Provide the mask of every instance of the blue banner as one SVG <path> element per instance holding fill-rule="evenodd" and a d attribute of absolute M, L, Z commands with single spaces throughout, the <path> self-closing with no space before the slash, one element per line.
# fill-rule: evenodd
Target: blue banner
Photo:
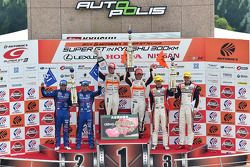
<path fill-rule="evenodd" d="M 50 86 L 57 82 L 56 78 L 50 69 L 49 69 L 47 73 L 47 74 L 44 75 L 44 82 L 46 86 Z"/>
<path fill-rule="evenodd" d="M 98 81 L 99 69 L 99 64 L 97 63 L 91 70 L 89 73 L 96 81 Z"/>

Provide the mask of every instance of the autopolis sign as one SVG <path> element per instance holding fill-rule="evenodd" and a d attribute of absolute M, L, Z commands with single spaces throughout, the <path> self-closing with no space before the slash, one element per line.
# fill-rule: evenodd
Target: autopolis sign
<path fill-rule="evenodd" d="M 167 6 L 152 6 L 146 11 L 142 11 L 142 8 L 137 6 L 131 6 L 129 0 L 118 0 L 104 1 L 104 0 L 99 3 L 97 3 L 94 1 L 78 1 L 75 9 L 77 10 L 84 9 L 90 9 L 94 10 L 106 8 L 107 9 L 109 9 L 109 13 L 108 17 L 110 18 L 114 16 L 145 16 L 160 15 L 164 15 L 167 9 Z"/>

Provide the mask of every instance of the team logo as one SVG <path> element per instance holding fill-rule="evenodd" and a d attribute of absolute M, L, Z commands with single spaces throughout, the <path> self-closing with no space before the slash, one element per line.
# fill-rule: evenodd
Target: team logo
<path fill-rule="evenodd" d="M 231 126 L 226 126 L 224 129 L 225 134 L 227 135 L 231 135 L 232 131 L 233 130 Z"/>
<path fill-rule="evenodd" d="M 0 152 L 2 152 L 6 151 L 7 147 L 7 144 L 5 143 L 1 143 L 0 146 Z"/>
<path fill-rule="evenodd" d="M 19 111 L 21 107 L 21 103 L 18 102 L 13 105 L 13 109 L 16 113 L 17 112 Z"/>
<path fill-rule="evenodd" d="M 47 124 L 53 123 L 54 119 L 54 118 L 53 114 L 45 114 L 42 119 L 42 121 L 43 121 Z"/>
<path fill-rule="evenodd" d="M 29 96 L 34 96 L 34 95 L 36 91 L 34 88 L 30 88 L 27 93 Z"/>
<path fill-rule="evenodd" d="M 176 124 L 172 129 L 171 132 L 172 132 L 177 135 L 179 134 L 179 128 Z"/>
<path fill-rule="evenodd" d="M 245 138 L 248 134 L 248 132 L 246 128 L 244 127 L 240 127 L 237 131 L 236 133 L 242 138 Z"/>
<path fill-rule="evenodd" d="M 217 138 L 211 138 L 209 142 L 212 148 L 213 147 L 217 147 L 215 146 L 219 143 L 218 142 Z"/>
<path fill-rule="evenodd" d="M 223 146 L 228 150 L 232 149 L 234 146 L 233 142 L 229 139 L 227 139 L 222 143 L 222 147 Z"/>
<path fill-rule="evenodd" d="M 216 109 L 219 105 L 217 101 L 213 99 L 212 99 L 208 102 L 207 106 L 211 108 L 212 110 Z"/>
<path fill-rule="evenodd" d="M 216 112 L 212 112 L 209 114 L 209 118 L 213 121 L 214 121 L 218 118 L 218 114 Z"/>
<path fill-rule="evenodd" d="M 232 104 L 231 100 L 226 100 L 224 103 L 225 110 L 226 109 L 230 109 L 230 108 Z"/>
<path fill-rule="evenodd" d="M 35 101 L 31 101 L 28 105 L 28 110 L 34 110 L 35 109 L 37 105 Z"/>
<path fill-rule="evenodd" d="M 243 101 L 241 101 L 238 105 L 238 107 L 239 109 L 244 110 L 247 106 L 247 102 Z"/>
<path fill-rule="evenodd" d="M 20 90 L 14 90 L 11 95 L 11 99 L 12 98 L 15 100 L 20 100 L 22 96 L 22 94 Z"/>
<path fill-rule="evenodd" d="M 31 140 L 28 144 L 29 148 L 34 149 L 37 144 L 35 140 Z"/>
<path fill-rule="evenodd" d="M 244 149 L 245 150 L 247 146 L 247 141 L 245 140 L 241 140 L 239 143 L 239 145 L 240 149 Z"/>
<path fill-rule="evenodd" d="M 0 131 L 0 140 L 4 141 L 2 140 L 5 139 L 8 135 L 8 134 L 7 130 L 4 130 Z"/>
<path fill-rule="evenodd" d="M 4 54 L 4 58 L 7 59 L 17 59 L 21 57 L 24 52 L 27 48 L 16 48 L 12 49 L 8 51 Z"/>
<path fill-rule="evenodd" d="M 0 125 L 4 125 L 5 124 L 7 120 L 6 117 L 0 117 Z"/>
<path fill-rule="evenodd" d="M 12 150 L 15 152 L 21 152 L 22 151 L 24 147 L 22 143 L 18 141 L 14 143 L 12 147 Z"/>
<path fill-rule="evenodd" d="M 119 102 L 119 107 L 124 108 L 127 103 L 127 100 L 125 99 L 121 99 Z"/>
<path fill-rule="evenodd" d="M 126 87 L 120 87 L 119 90 L 119 95 L 122 96 L 126 95 L 127 91 L 128 93 L 128 88 Z"/>
<path fill-rule="evenodd" d="M 237 68 L 235 69 L 240 70 L 248 70 L 248 67 L 237 66 Z"/>
<path fill-rule="evenodd" d="M 174 118 L 177 122 L 179 119 L 179 112 L 175 112 L 174 114 Z"/>
<path fill-rule="evenodd" d="M 201 125 L 199 124 L 195 124 L 193 127 L 194 132 L 197 132 L 201 129 Z"/>
<path fill-rule="evenodd" d="M 193 69 L 199 69 L 199 63 L 194 63 L 193 65 Z"/>
<path fill-rule="evenodd" d="M 22 117 L 20 116 L 16 116 L 13 120 L 13 124 L 15 125 L 19 125 L 22 121 Z"/>
<path fill-rule="evenodd" d="M 46 127 L 44 131 L 46 135 L 52 135 L 53 129 L 53 127 L 51 126 L 47 126 L 49 127 Z"/>
<path fill-rule="evenodd" d="M 105 107 L 105 103 L 103 99 L 99 104 L 99 108 L 104 108 Z"/>
<path fill-rule="evenodd" d="M 239 118 L 238 118 L 241 124 L 242 122 L 244 124 L 246 120 L 247 117 L 246 114 L 240 114 Z"/>
<path fill-rule="evenodd" d="M 181 140 L 177 137 L 176 139 L 175 137 L 174 143 L 175 145 L 179 145 L 180 141 Z"/>
<path fill-rule="evenodd" d="M 30 127 L 27 131 L 26 135 L 31 138 L 35 138 L 37 136 L 38 132 L 36 128 L 32 127 Z"/>
<path fill-rule="evenodd" d="M 28 121 L 32 122 L 36 119 L 36 115 L 34 114 L 30 114 L 28 118 Z"/>
<path fill-rule="evenodd" d="M 194 139 L 193 144 L 198 145 L 202 144 L 203 140 L 202 142 L 202 138 L 198 137 Z"/>
<path fill-rule="evenodd" d="M 175 109 L 179 109 L 180 107 L 180 100 L 178 99 L 176 99 L 173 104 Z"/>
<path fill-rule="evenodd" d="M 194 120 L 195 122 L 199 122 L 202 118 L 202 116 L 201 112 L 197 112 L 194 116 Z M 177 111 L 177 113 L 178 113 L 178 112 Z"/>
<path fill-rule="evenodd" d="M 242 97 L 244 97 L 246 94 L 246 88 L 240 88 L 238 92 L 238 94 Z"/>
<path fill-rule="evenodd" d="M 44 106 L 46 110 L 51 110 L 52 104 L 53 106 L 53 101 L 51 100 L 47 100 L 46 102 L 45 100 Z"/>
<path fill-rule="evenodd" d="M 20 128 L 19 128 L 15 129 L 15 131 L 13 133 L 16 138 L 20 138 L 20 134 L 22 133 Z"/>
<path fill-rule="evenodd" d="M 4 90 L 0 90 L 0 97 L 1 99 L 5 97 L 6 93 Z"/>
<path fill-rule="evenodd" d="M 232 88 L 226 87 L 222 90 L 222 94 L 226 97 L 229 98 L 230 97 L 234 94 L 232 90 L 230 89 Z"/>
<path fill-rule="evenodd" d="M 224 120 L 225 122 L 229 122 L 233 119 L 233 115 L 230 113 L 228 113 L 224 115 Z"/>
<path fill-rule="evenodd" d="M 8 109 L 6 105 L 4 104 L 0 104 L 0 115 L 3 115 L 7 113 Z"/>
<path fill-rule="evenodd" d="M 45 141 L 45 144 L 55 144 L 55 141 L 53 139 L 49 139 Z"/>
<path fill-rule="evenodd" d="M 232 55 L 235 51 L 235 49 L 236 49 L 234 44 L 232 43 L 225 43 L 221 48 L 221 50 L 220 51 L 222 56 L 227 57 Z"/>
<path fill-rule="evenodd" d="M 213 96 L 214 96 L 217 90 L 216 86 L 211 86 L 209 89 L 210 94 Z"/>
<path fill-rule="evenodd" d="M 219 130 L 217 126 L 213 125 L 209 128 L 209 132 L 212 134 L 214 134 Z"/>

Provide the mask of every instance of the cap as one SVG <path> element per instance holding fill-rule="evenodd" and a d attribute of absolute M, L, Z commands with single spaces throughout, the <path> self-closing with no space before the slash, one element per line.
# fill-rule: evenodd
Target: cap
<path fill-rule="evenodd" d="M 154 78 L 155 83 L 157 81 L 161 81 L 162 83 L 163 80 L 161 76 L 160 75 L 156 75 Z"/>
<path fill-rule="evenodd" d="M 189 72 L 184 72 L 184 77 L 191 77 L 191 73 Z"/>
<path fill-rule="evenodd" d="M 116 67 L 117 66 L 113 63 L 109 63 L 108 67 L 110 67 L 115 69 Z"/>
<path fill-rule="evenodd" d="M 140 68 L 138 68 L 135 70 L 135 74 L 143 74 L 143 70 Z"/>
<path fill-rule="evenodd" d="M 84 80 L 80 82 L 81 86 L 89 86 L 90 82 L 86 80 Z"/>
<path fill-rule="evenodd" d="M 67 81 L 65 80 L 61 80 L 60 83 L 60 85 L 64 85 L 67 86 Z"/>

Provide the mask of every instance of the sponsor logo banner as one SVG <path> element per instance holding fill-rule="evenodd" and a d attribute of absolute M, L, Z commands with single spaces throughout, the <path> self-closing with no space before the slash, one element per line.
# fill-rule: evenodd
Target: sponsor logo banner
<path fill-rule="evenodd" d="M 206 136 L 206 124 L 204 123 L 194 123 L 193 128 L 194 134 L 197 136 Z"/>
<path fill-rule="evenodd" d="M 0 129 L 9 128 L 10 128 L 10 116 L 0 116 Z"/>
<path fill-rule="evenodd" d="M 16 102 L 10 102 L 10 114 L 12 115 L 19 114 L 23 114 L 24 112 L 24 102 L 22 101 L 18 101 Z"/>
<path fill-rule="evenodd" d="M 248 113 L 238 113 L 237 111 L 236 116 L 236 125 L 249 126 L 250 126 L 250 114 Z"/>
<path fill-rule="evenodd" d="M 32 100 L 30 101 L 25 101 L 25 113 L 36 112 L 40 111 L 39 110 L 39 100 Z"/>
<path fill-rule="evenodd" d="M 235 138 L 235 126 L 233 125 L 228 125 L 222 124 L 221 127 L 221 137 L 230 138 Z"/>
<path fill-rule="evenodd" d="M 236 151 L 241 152 L 249 152 L 250 150 L 250 140 L 246 139 L 236 139 Z"/>
<path fill-rule="evenodd" d="M 234 126 L 235 122 L 235 113 L 233 112 L 221 112 L 221 123 L 224 124 L 233 124 Z"/>
<path fill-rule="evenodd" d="M 11 148 L 11 154 L 21 154 L 25 152 L 25 140 L 21 140 L 17 141 L 12 141 L 10 142 Z"/>
<path fill-rule="evenodd" d="M 205 111 L 207 112 L 206 115 L 206 119 L 207 123 L 216 123 L 217 124 L 221 122 L 221 120 L 220 113 L 217 111 Z"/>
<path fill-rule="evenodd" d="M 10 102 L 21 101 L 25 100 L 24 99 L 24 88 L 17 88 L 13 89 L 10 89 L 9 92 Z"/>
<path fill-rule="evenodd" d="M 235 100 L 231 99 L 221 99 L 221 111 L 235 111 Z"/>
<path fill-rule="evenodd" d="M 233 138 L 221 138 L 221 150 L 231 151 L 235 151 L 236 147 L 236 141 L 235 140 L 237 139 Z"/>
<path fill-rule="evenodd" d="M 48 112 L 44 112 L 46 113 L 40 113 L 40 125 L 54 125 L 55 121 L 54 123 L 54 113 Z"/>
<path fill-rule="evenodd" d="M 39 125 L 39 119 L 40 121 L 39 117 L 39 113 L 28 113 L 30 114 L 25 114 L 25 126 L 34 126 Z"/>
<path fill-rule="evenodd" d="M 41 125 L 40 128 L 40 137 L 43 138 L 54 138 L 55 136 L 55 127 L 52 125 Z"/>
<path fill-rule="evenodd" d="M 5 116 L 10 114 L 10 112 L 9 109 L 10 111 L 9 107 L 9 103 L 0 103 L 0 116 Z"/>
<path fill-rule="evenodd" d="M 18 140 L 24 140 L 25 138 L 25 131 L 24 127 L 20 127 L 18 128 L 10 128 L 10 139 L 11 141 Z"/>
<path fill-rule="evenodd" d="M 206 98 L 206 110 L 219 111 L 220 111 L 220 99 L 218 98 Z"/>
<path fill-rule="evenodd" d="M 236 126 L 236 138 L 240 138 L 249 139 L 250 137 L 250 127 L 246 126 Z"/>
<path fill-rule="evenodd" d="M 30 139 L 39 138 L 39 126 L 32 126 L 28 127 L 25 127 L 25 139 Z"/>
<path fill-rule="evenodd" d="M 250 112 L 250 100 L 235 100 L 235 104 L 236 102 L 235 107 L 235 108 L 237 112 Z"/>
<path fill-rule="evenodd" d="M 221 135 L 221 125 L 219 124 L 206 124 L 206 128 L 207 136 L 216 136 L 220 137 Z"/>
<path fill-rule="evenodd" d="M 207 136 L 206 139 L 208 147 L 208 149 L 215 150 L 220 150 L 221 148 L 221 138 L 220 137 L 216 137 L 212 136 L 214 137 Z"/>
<path fill-rule="evenodd" d="M 234 99 L 235 97 L 235 87 L 233 86 L 223 86 L 222 84 L 220 91 L 221 89 L 221 98 Z"/>
<path fill-rule="evenodd" d="M 1 142 L 0 145 L 0 155 L 5 155 L 10 154 L 10 142 Z"/>
<path fill-rule="evenodd" d="M 39 151 L 40 139 L 31 139 L 29 140 L 25 140 L 25 151 L 28 152 L 38 152 Z"/>
<path fill-rule="evenodd" d="M 1 142 L 10 141 L 10 129 L 8 128 L 6 129 L 0 129 L 0 140 Z"/>
<path fill-rule="evenodd" d="M 10 127 L 12 128 L 19 127 L 23 127 L 24 125 L 24 114 L 19 114 L 17 115 L 11 115 L 10 118 Z"/>

